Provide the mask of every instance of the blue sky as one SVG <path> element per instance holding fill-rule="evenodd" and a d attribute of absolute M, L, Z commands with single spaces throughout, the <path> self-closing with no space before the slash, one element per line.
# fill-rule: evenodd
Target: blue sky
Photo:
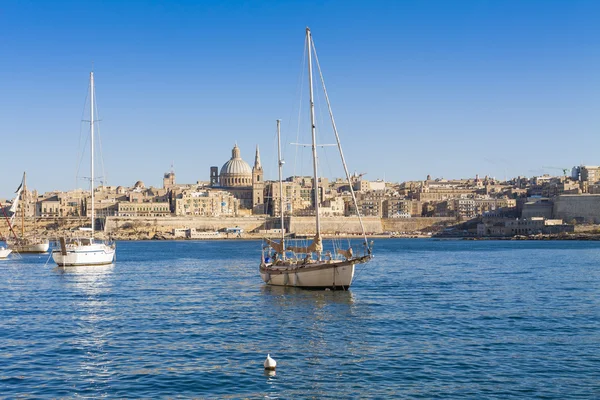
<path fill-rule="evenodd" d="M 2 137 L 0 197 L 11 197 L 24 170 L 28 172 L 28 185 L 42 192 L 86 187 L 85 181 L 75 179 L 81 152 L 82 116 L 92 61 L 94 65 L 105 175 L 109 185 L 131 185 L 141 179 L 148 185 L 162 186 L 162 174 L 170 170 L 173 161 L 178 183 L 208 180 L 209 167 L 226 163 L 236 142 L 246 162 L 253 163 L 255 146 L 259 144 L 267 178 L 275 178 L 275 119 L 281 118 L 285 144 L 296 140 L 298 103 L 306 117 L 306 90 L 299 96 L 303 63 L 304 28 L 311 26 L 350 171 L 366 172 L 365 178 L 393 181 L 424 179 L 426 175 L 449 178 L 479 176 L 532 176 L 543 172 L 561 174 L 557 168 L 600 162 L 600 1 L 349 1 L 50 1 L 4 0 L 0 5 L 0 130 Z M 293 168 L 295 149 L 285 145 L 286 174 L 310 172 Z M 322 165 L 326 175 L 342 176 L 333 159 Z M 85 162 L 78 175 L 86 176 Z"/>

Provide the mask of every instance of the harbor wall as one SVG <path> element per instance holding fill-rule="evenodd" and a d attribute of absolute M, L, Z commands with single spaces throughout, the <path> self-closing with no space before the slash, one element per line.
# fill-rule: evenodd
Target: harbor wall
<path fill-rule="evenodd" d="M 322 217 L 320 221 L 321 223 L 321 232 L 324 234 L 361 234 L 362 231 L 359 220 L 355 217 Z M 290 232 L 298 234 L 315 234 L 315 221 L 313 217 L 290 217 Z M 384 231 L 380 218 L 374 217 L 362 218 L 365 228 L 365 232 L 372 233 L 380 233 Z"/>
<path fill-rule="evenodd" d="M 412 218 L 386 218 L 382 219 L 382 223 L 384 231 L 389 232 L 412 232 L 424 230 L 431 227 L 442 225 L 455 223 L 456 219 L 451 217 L 414 217 Z"/>
<path fill-rule="evenodd" d="M 211 217 L 157 217 L 153 218 L 141 217 L 106 217 L 105 233 L 114 233 L 123 230 L 134 230 L 160 232 L 170 232 L 174 229 L 193 228 L 199 231 L 216 231 L 226 228 L 238 227 L 247 232 L 257 229 L 262 229 L 265 225 L 266 221 L 264 217 L 229 217 L 225 218 Z"/>
<path fill-rule="evenodd" d="M 279 228 L 279 218 L 271 218 L 250 216 L 246 217 L 229 217 L 225 218 L 209 217 L 158 217 L 154 218 L 134 217 L 106 217 L 105 233 L 117 233 L 122 230 L 155 233 L 159 232 L 164 233 L 170 232 L 174 229 L 193 228 L 199 231 L 217 231 L 225 228 L 240 227 L 247 233 L 255 230 Z M 380 234 L 384 232 L 412 232 L 422 230 L 437 225 L 453 222 L 455 218 L 426 218 L 384 219 L 376 217 L 364 217 L 363 222 L 366 232 L 370 234 Z M 321 217 L 321 224 L 322 234 L 358 234 L 362 232 L 358 219 L 354 217 Z M 289 227 L 289 232 L 300 234 L 311 234 L 315 232 L 315 222 L 313 217 L 288 217 L 285 222 Z"/>
<path fill-rule="evenodd" d="M 188 229 L 192 228 L 198 231 L 218 231 L 227 228 L 240 227 L 247 233 L 254 231 L 280 229 L 280 218 L 254 216 L 230 217 L 224 218 L 206 217 L 107 217 L 105 221 L 99 218 L 96 227 L 103 227 L 106 234 L 119 238 L 130 239 L 148 239 L 163 234 L 170 235 L 174 229 Z M 367 234 L 381 234 L 385 232 L 404 232 L 408 233 L 424 230 L 430 227 L 455 221 L 453 218 L 426 218 L 384 219 L 376 217 L 365 217 L 363 221 Z M 77 229 L 82 226 L 89 226 L 89 220 L 85 218 L 62 217 L 64 218 L 40 218 L 35 221 L 29 218 L 25 222 L 25 232 L 30 235 L 35 235 L 52 238 Z M 327 235 L 342 234 L 361 234 L 360 222 L 355 218 L 345 217 L 322 217 L 322 232 Z M 290 227 L 289 232 L 304 235 L 314 234 L 315 228 L 314 218 L 309 217 L 286 217 L 286 228 Z M 0 230 L 5 236 L 9 235 L 8 229 Z M 15 231 L 20 235 L 20 226 L 14 226 Z"/>
<path fill-rule="evenodd" d="M 561 219 L 568 223 L 574 220 L 587 223 L 600 223 L 600 195 L 594 194 L 584 194 L 580 195 L 560 195 L 555 199 L 553 211 L 554 218 Z"/>

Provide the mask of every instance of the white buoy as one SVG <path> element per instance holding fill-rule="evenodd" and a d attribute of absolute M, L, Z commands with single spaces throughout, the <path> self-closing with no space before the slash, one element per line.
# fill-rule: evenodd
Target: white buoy
<path fill-rule="evenodd" d="M 273 358 L 270 357 L 270 354 L 268 354 L 266 359 L 264 362 L 264 368 L 267 370 L 275 371 L 277 363 L 276 362 Z"/>

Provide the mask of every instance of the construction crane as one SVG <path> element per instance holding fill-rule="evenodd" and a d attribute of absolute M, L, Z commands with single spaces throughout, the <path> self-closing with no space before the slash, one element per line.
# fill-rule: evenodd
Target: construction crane
<path fill-rule="evenodd" d="M 568 176 L 567 175 L 568 168 L 564 168 L 549 166 L 542 166 L 543 169 L 551 169 L 560 170 L 562 171 L 564 176 Z"/>

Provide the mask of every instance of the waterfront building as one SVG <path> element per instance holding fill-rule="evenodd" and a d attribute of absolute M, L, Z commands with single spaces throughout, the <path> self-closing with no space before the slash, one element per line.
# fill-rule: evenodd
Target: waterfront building
<path fill-rule="evenodd" d="M 61 207 L 61 201 L 58 194 L 41 199 L 38 203 L 36 215 L 43 218 L 48 217 L 55 217 L 62 216 Z"/>
<path fill-rule="evenodd" d="M 345 215 L 346 203 L 342 197 L 334 197 L 323 201 L 320 207 L 320 211 L 321 215 L 326 217 L 343 216 Z"/>
<path fill-rule="evenodd" d="M 454 180 L 450 181 L 446 180 L 426 180 L 416 190 L 413 196 L 416 199 L 422 202 L 435 202 L 464 197 L 466 195 L 484 194 L 486 189 L 481 186 L 474 185 L 468 180 Z"/>
<path fill-rule="evenodd" d="M 522 235 L 555 234 L 566 233 L 570 233 L 574 232 L 574 225 L 564 224 L 562 219 L 546 219 L 542 217 L 533 217 L 526 219 L 514 219 L 501 221 L 482 223 L 477 225 L 477 236 L 508 237 Z"/>
<path fill-rule="evenodd" d="M 86 215 L 86 196 L 89 196 L 89 192 L 79 189 L 74 191 L 64 192 L 57 191 L 44 194 L 36 203 L 36 217 L 46 218 L 67 217 L 77 217 Z"/>
<path fill-rule="evenodd" d="M 303 210 L 311 208 L 312 202 L 310 197 L 307 199 L 302 197 L 303 189 L 300 184 L 292 180 L 287 180 L 282 182 L 283 200 L 284 215 L 290 215 L 295 211 Z M 274 181 L 267 184 L 265 191 L 265 201 L 267 208 L 267 213 L 273 216 L 280 216 L 280 185 L 278 181 Z"/>
<path fill-rule="evenodd" d="M 391 197 L 382 201 L 382 218 L 399 218 L 420 217 L 422 213 L 422 205 L 420 201 L 416 200 Z"/>
<path fill-rule="evenodd" d="M 116 216 L 137 217 L 165 217 L 171 215 L 169 202 L 132 202 L 122 201 L 117 203 L 117 209 Z"/>
<path fill-rule="evenodd" d="M 524 204 L 521 213 L 521 217 L 527 219 L 538 217 L 542 217 L 547 219 L 551 219 L 553 214 L 553 202 L 551 199 L 544 197 L 539 197 L 535 198 L 528 198 Z"/>
<path fill-rule="evenodd" d="M 175 200 L 175 215 L 180 216 L 207 216 L 211 217 L 232 216 L 239 216 L 240 201 L 232 194 L 227 191 L 215 189 L 205 189 L 203 190 L 188 190 L 178 194 Z"/>
<path fill-rule="evenodd" d="M 370 191 L 372 192 L 363 193 L 359 192 L 355 194 L 357 199 L 357 206 L 361 216 L 370 217 L 382 217 L 383 203 L 385 196 L 385 192 L 379 191 Z M 349 216 L 356 215 L 356 211 L 351 200 L 349 194 L 346 198 L 347 211 L 345 215 Z"/>

